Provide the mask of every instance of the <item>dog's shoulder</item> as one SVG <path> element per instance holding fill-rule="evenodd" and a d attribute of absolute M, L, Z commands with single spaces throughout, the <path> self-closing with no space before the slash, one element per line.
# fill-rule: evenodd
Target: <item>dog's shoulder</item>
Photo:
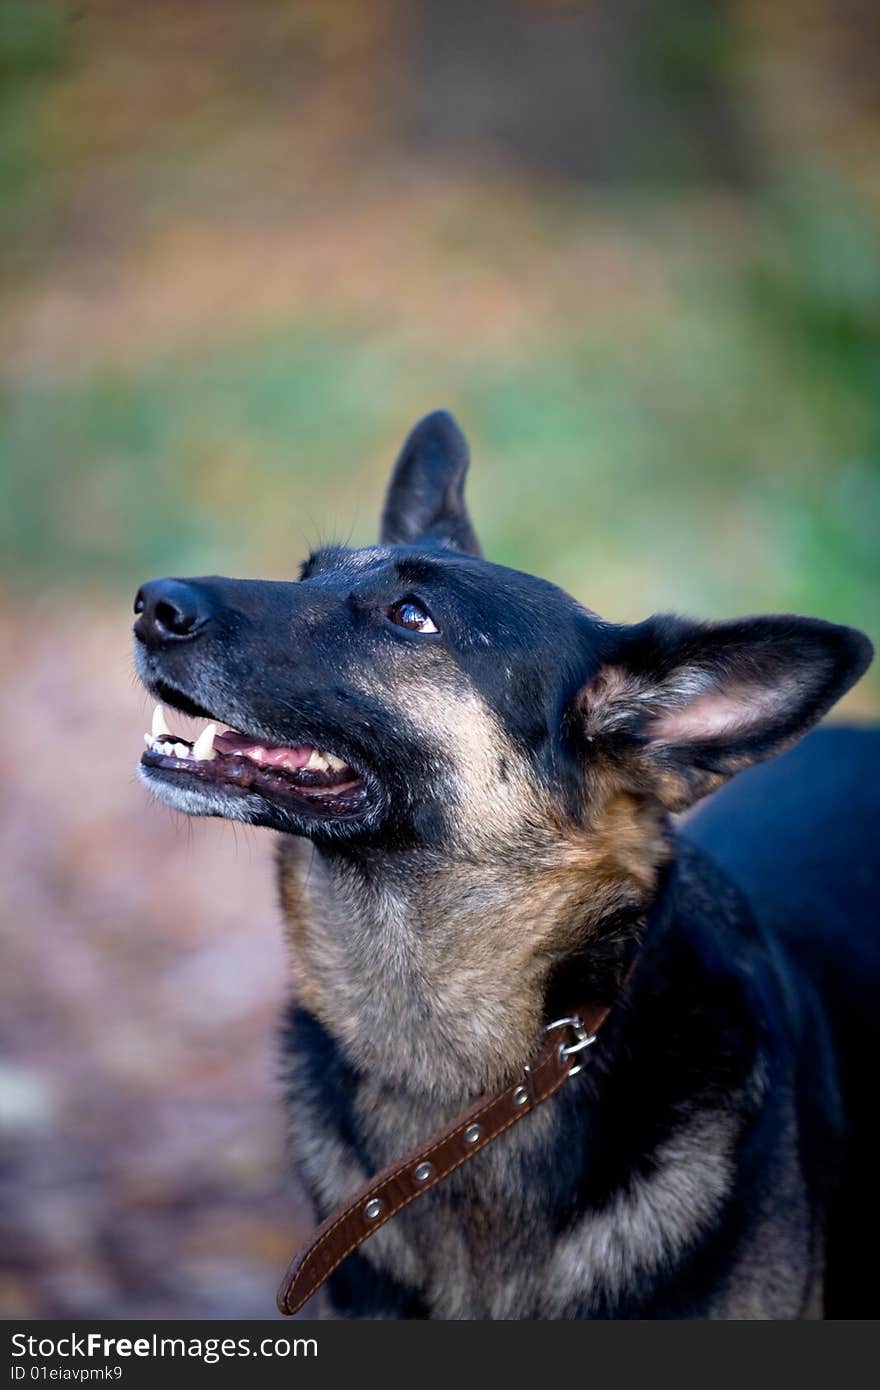
<path fill-rule="evenodd" d="M 880 903 L 880 858 L 877 854 L 877 826 L 880 819 L 880 730 L 825 726 L 776 759 L 747 770 L 704 803 L 682 826 L 684 837 L 706 850 L 742 889 L 763 924 L 795 942 L 809 935 L 835 936 L 861 920 L 860 942 L 867 940 L 876 926 L 876 914 L 868 921 L 871 906 Z M 880 964 L 880 929 L 874 932 Z"/>

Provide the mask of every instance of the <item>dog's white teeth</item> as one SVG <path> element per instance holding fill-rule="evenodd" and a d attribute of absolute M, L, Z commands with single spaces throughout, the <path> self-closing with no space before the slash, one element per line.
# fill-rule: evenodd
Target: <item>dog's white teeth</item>
<path fill-rule="evenodd" d="M 330 769 L 338 771 L 346 767 L 347 765 L 344 760 L 330 753 L 326 753 L 324 756 Z"/>
<path fill-rule="evenodd" d="M 174 752 L 174 745 L 170 742 L 162 742 L 157 745 L 161 754 L 168 756 L 172 756 Z"/>
<path fill-rule="evenodd" d="M 306 769 L 321 771 L 329 771 L 330 765 L 327 758 L 317 749 L 313 749 L 305 766 Z"/>
<path fill-rule="evenodd" d="M 173 747 L 174 755 L 179 759 L 183 759 L 189 757 L 190 749 L 188 745 L 181 743 L 175 743 Z"/>
<path fill-rule="evenodd" d="M 147 748 L 151 748 L 153 744 L 154 740 L 152 734 L 145 733 L 143 737 Z"/>
<path fill-rule="evenodd" d="M 217 755 L 214 746 L 214 739 L 217 732 L 217 725 L 212 723 L 207 726 L 200 735 L 193 746 L 192 753 L 195 760 L 206 761 L 215 759 Z"/>
<path fill-rule="evenodd" d="M 152 718 L 152 734 L 154 738 L 161 738 L 171 735 L 172 732 L 167 723 L 163 707 L 160 703 L 155 706 Z"/>

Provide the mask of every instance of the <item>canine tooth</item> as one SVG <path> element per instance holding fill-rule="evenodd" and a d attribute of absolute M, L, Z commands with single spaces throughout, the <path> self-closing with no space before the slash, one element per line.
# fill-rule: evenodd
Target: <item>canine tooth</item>
<path fill-rule="evenodd" d="M 144 733 L 144 741 L 147 747 L 147 748 L 151 748 L 154 740 L 152 735 L 148 733 Z"/>
<path fill-rule="evenodd" d="M 190 749 L 187 745 L 180 743 L 174 743 L 174 755 L 179 759 L 183 759 L 189 756 Z"/>
<path fill-rule="evenodd" d="M 311 770 L 325 771 L 329 770 L 329 764 L 325 756 L 318 749 L 313 749 L 304 767 Z"/>
<path fill-rule="evenodd" d="M 167 723 L 163 706 L 157 703 L 154 710 L 152 720 L 152 734 L 154 738 L 161 738 L 165 736 L 171 735 L 171 731 Z"/>
<path fill-rule="evenodd" d="M 330 769 L 338 771 L 346 767 L 347 765 L 344 760 L 330 753 L 326 753 L 325 756 Z"/>
<path fill-rule="evenodd" d="M 214 739 L 217 732 L 217 725 L 212 723 L 207 726 L 201 733 L 193 746 L 192 752 L 195 759 L 204 761 L 213 759 L 217 756 L 214 746 Z"/>

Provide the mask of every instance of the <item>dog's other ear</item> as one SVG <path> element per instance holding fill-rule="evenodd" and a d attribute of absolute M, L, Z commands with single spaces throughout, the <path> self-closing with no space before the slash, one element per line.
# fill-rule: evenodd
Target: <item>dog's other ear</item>
<path fill-rule="evenodd" d="M 423 541 L 438 541 L 465 553 L 477 555 L 481 553 L 464 501 L 464 485 L 469 462 L 469 448 L 464 435 L 451 413 L 439 410 L 424 417 L 411 431 L 396 462 L 386 498 L 381 527 L 381 543 L 386 544 L 413 544 Z"/>
<path fill-rule="evenodd" d="M 874 651 L 867 637 L 857 630 L 816 619 L 780 615 L 704 624 L 662 615 L 618 632 L 617 641 L 602 667 L 579 695 L 577 724 L 583 735 L 622 767 L 635 765 L 637 773 L 671 811 L 681 811 L 741 769 L 781 752 L 808 731 L 867 669 Z"/>

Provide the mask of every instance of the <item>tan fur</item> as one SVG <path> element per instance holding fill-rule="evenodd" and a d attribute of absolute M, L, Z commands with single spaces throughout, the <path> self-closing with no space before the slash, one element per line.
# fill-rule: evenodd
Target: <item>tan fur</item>
<path fill-rule="evenodd" d="M 587 1214 L 557 1241 L 549 1267 L 543 1310 L 544 1317 L 562 1317 L 573 1285 L 593 1298 L 600 1293 L 613 1298 L 636 1292 L 639 1284 L 679 1257 L 700 1232 L 711 1225 L 728 1195 L 734 1165 L 732 1153 L 736 1137 L 736 1121 L 721 1107 L 716 1113 L 707 1109 L 684 1124 L 651 1154 L 650 1175 L 635 1177 L 628 1186 L 619 1188 L 603 1210 Z"/>
<path fill-rule="evenodd" d="M 321 1015 L 320 991 L 308 971 L 307 964 L 309 954 L 306 945 L 310 923 L 314 915 L 310 902 L 308 868 L 313 852 L 311 843 L 303 839 L 285 836 L 280 845 L 278 878 L 282 911 L 285 925 L 285 938 L 289 951 L 292 978 L 295 982 L 297 998 L 304 1007 L 317 1016 Z"/>
<path fill-rule="evenodd" d="M 280 861 L 282 898 L 297 990 L 302 1003 L 320 1019 L 356 1065 L 394 1084 L 451 1099 L 503 1080 L 525 1062 L 539 1033 L 547 980 L 555 964 L 598 933 L 610 914 L 648 902 L 666 849 L 659 807 L 617 786 L 613 775 L 594 776 L 589 817 L 581 824 L 564 823 L 488 710 L 474 693 L 431 689 L 412 690 L 398 717 L 438 752 L 438 765 L 455 768 L 447 775 L 451 841 L 441 851 L 388 853 L 381 887 L 352 865 L 333 862 L 310 846 L 284 841 Z M 497 775 L 502 759 L 508 771 L 504 781 Z M 440 758 L 453 748 L 454 760 Z"/>

